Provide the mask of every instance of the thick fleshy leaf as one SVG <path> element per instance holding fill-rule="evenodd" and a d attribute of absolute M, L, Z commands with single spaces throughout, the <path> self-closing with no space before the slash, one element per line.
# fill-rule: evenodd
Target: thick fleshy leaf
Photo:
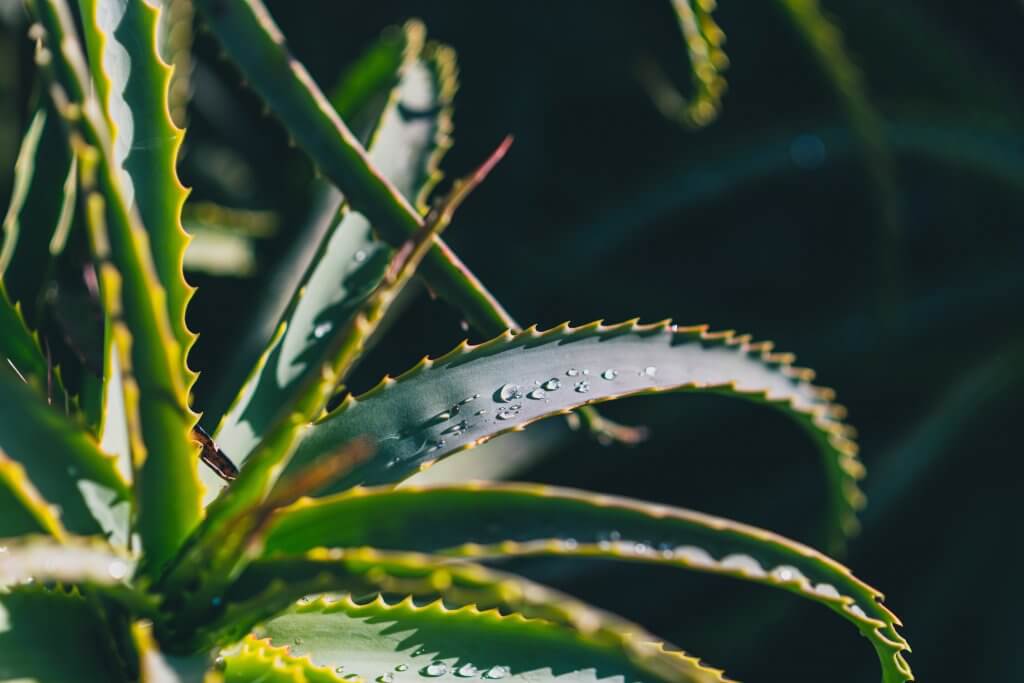
<path fill-rule="evenodd" d="M 51 590 L 38 586 L 18 586 L 10 591 L 0 589 L 0 680 L 24 683 L 112 683 L 129 680 L 124 672 L 117 670 L 114 644 L 109 640 L 104 622 L 90 603 L 75 591 Z"/>
<path fill-rule="evenodd" d="M 113 459 L 102 452 L 88 432 L 46 404 L 27 387 L 8 373 L 0 373 L 0 402 L 4 407 L 0 414 L 0 447 L 8 458 L 20 465 L 28 479 L 47 502 L 61 505 L 61 522 L 71 533 L 86 534 L 105 532 L 123 540 L 128 536 L 126 527 L 130 493 L 127 485 L 117 472 Z"/>
<path fill-rule="evenodd" d="M 657 680 L 608 644 L 537 619 L 528 619 L 516 613 L 504 615 L 497 610 L 481 610 L 473 604 L 450 610 L 440 601 L 418 606 L 411 598 L 391 604 L 379 596 L 369 602 L 357 603 L 348 596 L 332 599 L 321 597 L 302 601 L 255 630 L 264 640 L 247 637 L 239 654 L 225 657 L 227 678 L 231 682 L 239 656 L 263 649 L 264 656 L 276 655 L 283 660 L 320 666 L 320 671 L 337 677 L 325 680 L 350 680 L 357 675 L 362 681 L 418 682 L 425 677 L 539 682 L 555 680 L 565 683 L 584 683 L 618 677 L 631 683 Z"/>
<path fill-rule="evenodd" d="M 900 622 L 881 602 L 883 594 L 854 577 L 845 567 L 809 547 L 761 529 L 688 510 L 546 486 L 480 483 L 458 486 L 358 489 L 325 499 L 305 499 L 279 513 L 265 540 L 265 554 L 297 554 L 319 546 L 350 547 L 370 546 L 391 550 L 408 550 L 477 559 L 532 555 L 601 557 L 673 566 L 724 575 L 783 589 L 828 607 L 855 625 L 877 650 L 886 683 L 900 683 L 913 679 L 903 653 L 910 648 L 896 629 Z"/>
<path fill-rule="evenodd" d="M 36 33 L 41 45 L 37 51 L 51 79 L 51 91 L 80 141 L 79 170 L 85 194 L 92 246 L 97 263 L 103 301 L 119 356 L 133 457 L 138 509 L 138 528 L 149 564 L 157 568 L 167 561 L 195 526 L 201 515 L 196 449 L 188 438 L 195 416 L 189 411 L 183 372 L 184 364 L 182 347 L 172 330 L 163 287 L 158 276 L 147 234 L 122 185 L 124 174 L 116 163 L 107 124 L 91 94 L 84 56 L 74 34 L 74 24 L 67 6 L 59 0 L 36 0 L 33 5 L 41 30 Z M 139 401 L 140 392 L 147 400 Z"/>
<path fill-rule="evenodd" d="M 219 643 L 240 637 L 239 628 L 248 629 L 284 610 L 306 594 L 342 591 L 356 595 L 379 593 L 439 598 L 452 607 L 476 605 L 484 609 L 497 608 L 544 620 L 569 631 L 576 637 L 601 643 L 607 651 L 616 653 L 657 679 L 668 681 L 724 681 L 721 671 L 702 665 L 697 659 L 675 652 L 669 653 L 640 627 L 532 582 L 475 565 L 448 563 L 442 558 L 413 554 L 386 553 L 368 549 L 346 551 L 319 549 L 300 556 L 261 560 L 251 565 L 224 596 L 220 612 L 211 619 L 203 615 L 199 623 L 184 622 L 170 625 L 181 635 L 188 635 L 200 644 L 209 638 Z"/>
<path fill-rule="evenodd" d="M 50 107 L 43 105 L 36 110 L 22 143 L 15 166 L 15 179 L 10 206 L 3 222 L 3 247 L 0 253 L 0 274 L 11 302 L 19 305 L 27 323 L 34 329 L 39 325 L 37 306 L 40 301 L 44 281 L 49 269 L 52 244 L 61 247 L 72 220 L 76 196 L 73 163 L 60 118 Z"/>
<path fill-rule="evenodd" d="M 184 133 L 171 119 L 169 97 L 173 70 L 159 54 L 161 4 L 155 0 L 82 0 L 80 7 L 93 80 L 110 126 L 113 149 L 112 166 L 118 169 L 125 201 L 131 209 L 138 210 L 148 235 L 157 276 L 166 296 L 166 306 L 172 330 L 185 356 L 196 338 L 185 325 L 185 310 L 194 290 L 184 279 L 183 260 L 189 239 L 181 224 L 181 212 L 187 193 L 177 176 L 176 164 Z M 194 382 L 195 376 L 183 363 L 182 377 L 186 388 Z"/>
<path fill-rule="evenodd" d="M 26 476 L 24 468 L 18 463 L 10 459 L 0 449 L 0 538 L 12 537 L 36 533 L 50 534 L 61 540 L 66 534 L 59 520 L 59 513 L 39 493 Z"/>
<path fill-rule="evenodd" d="M 370 435 L 379 443 L 375 457 L 335 487 L 398 482 L 440 458 L 548 416 L 564 413 L 586 404 L 640 394 L 703 391 L 754 400 L 779 409 L 807 429 L 821 449 L 831 497 L 826 522 L 836 544 L 856 527 L 855 511 L 863 501 L 856 481 L 864 474 L 848 427 L 841 422 L 842 408 L 832 403 L 832 392 L 810 384 L 811 371 L 792 367 L 792 355 L 772 353 L 770 344 L 751 342 L 750 337 L 708 332 L 706 326 L 680 328 L 667 321 L 646 326 L 630 321 L 608 327 L 598 322 L 575 328 L 566 324 L 541 332 L 532 328 L 519 334 L 507 334 L 475 347 L 465 343 L 438 359 L 426 359 L 396 379 L 388 378 L 361 397 L 348 397 L 336 411 L 315 425 L 292 459 L 295 467 L 360 435 Z"/>
<path fill-rule="evenodd" d="M 262 437 L 282 408 L 319 368 L 328 349 L 383 278 L 394 250 L 374 237 L 371 226 L 362 214 L 345 210 L 331 228 L 279 324 L 280 333 L 274 337 L 217 430 L 216 439 L 227 452 L 234 454 L 239 465 Z M 414 198 L 419 205 L 440 177 L 437 167 L 441 154 L 449 147 L 450 107 L 455 85 L 451 50 L 431 46 L 421 58 L 414 52 L 401 70 L 400 82 L 385 111 L 369 149 L 370 158 L 404 195 Z"/>

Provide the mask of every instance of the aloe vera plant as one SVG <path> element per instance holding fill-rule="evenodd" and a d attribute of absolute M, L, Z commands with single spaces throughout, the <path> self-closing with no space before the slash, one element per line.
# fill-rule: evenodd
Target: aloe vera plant
<path fill-rule="evenodd" d="M 64 0 L 31 0 L 40 97 L 16 166 L 16 190 L 5 223 L 0 294 L 0 401 L 0 680 L 207 681 L 406 681 L 422 677 L 588 681 L 615 675 L 638 681 L 727 681 L 727 674 L 619 617 L 483 563 L 524 556 L 598 557 L 708 573 L 777 588 L 826 607 L 851 624 L 875 648 L 883 682 L 913 681 L 898 618 L 882 604 L 882 595 L 827 555 L 768 531 L 692 511 L 557 487 L 493 482 L 395 487 L 440 459 L 555 415 L 575 415 L 601 438 L 637 436 L 594 413 L 593 404 L 636 395 L 699 391 L 744 399 L 779 410 L 803 427 L 820 452 L 829 491 L 821 538 L 836 552 L 856 529 L 863 470 L 843 407 L 788 355 L 746 335 L 663 322 L 521 328 L 440 238 L 461 203 L 509 149 L 508 139 L 479 168 L 430 202 L 449 141 L 456 72 L 452 49 L 428 41 L 418 22 L 385 34 L 328 98 L 286 48 L 283 36 L 259 0 L 199 0 L 201 16 L 254 90 L 325 176 L 332 220 L 295 291 L 211 438 L 198 427 L 191 395 L 196 376 L 185 360 L 196 336 L 184 323 L 192 291 L 181 268 L 189 238 L 180 225 L 186 193 L 175 172 L 183 132 L 170 117 L 178 92 L 167 62 L 159 7 L 140 1 L 82 0 L 77 18 Z M 342 393 L 355 365 L 393 319 L 386 314 L 416 275 L 491 340 L 424 360 L 358 396 Z M 59 309 L 75 292 L 49 284 L 75 275 L 98 306 L 92 336 L 73 327 Z M 699 21 L 717 46 L 709 5 L 679 3 L 687 32 Z M 67 245 L 89 243 L 84 271 Z M 703 100 L 692 116 L 704 121 L 712 105 Z M 58 366 L 50 349 L 67 346 Z"/>

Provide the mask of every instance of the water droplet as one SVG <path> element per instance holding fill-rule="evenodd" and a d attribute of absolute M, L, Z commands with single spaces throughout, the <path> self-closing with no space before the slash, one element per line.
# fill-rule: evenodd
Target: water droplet
<path fill-rule="evenodd" d="M 428 452 L 432 452 L 440 449 L 445 446 L 446 442 L 444 439 L 440 439 L 435 441 L 433 445 L 428 449 Z"/>
<path fill-rule="evenodd" d="M 464 678 L 470 678 L 479 674 L 479 670 L 474 665 L 467 663 L 458 668 L 455 672 L 456 676 Z"/>
<path fill-rule="evenodd" d="M 362 677 L 358 674 L 353 673 L 343 676 L 343 680 L 348 681 L 363 681 Z"/>
<path fill-rule="evenodd" d="M 488 679 L 501 679 L 506 677 L 509 673 L 508 667 L 502 666 L 493 666 L 483 674 L 483 678 Z"/>
<path fill-rule="evenodd" d="M 451 419 L 452 415 L 450 411 L 442 411 L 435 416 L 431 421 L 441 422 L 446 420 Z"/>
<path fill-rule="evenodd" d="M 614 380 L 618 375 L 618 371 L 610 368 L 605 370 L 601 373 L 601 377 L 606 380 Z"/>
<path fill-rule="evenodd" d="M 523 393 L 519 385 L 509 383 L 511 384 L 506 384 L 501 387 L 498 392 L 499 400 L 503 402 L 508 402 L 514 400 L 523 398 Z"/>
<path fill-rule="evenodd" d="M 353 260 L 358 263 L 365 261 L 367 257 L 367 254 L 365 250 L 360 249 L 355 252 L 353 256 Z"/>
<path fill-rule="evenodd" d="M 128 565 L 124 562 L 120 560 L 114 560 L 109 563 L 108 568 L 108 573 L 113 580 L 122 580 L 128 573 Z"/>
<path fill-rule="evenodd" d="M 296 637 L 293 641 L 295 645 L 302 645 L 304 640 L 300 637 Z"/>
<path fill-rule="evenodd" d="M 633 551 L 638 554 L 644 554 L 650 551 L 651 549 L 649 545 L 641 542 L 639 542 L 633 545 Z"/>
<path fill-rule="evenodd" d="M 335 668 L 335 672 L 338 673 L 342 673 L 344 669 L 344 666 L 340 665 Z"/>
<path fill-rule="evenodd" d="M 579 375 L 579 371 L 575 368 L 571 368 L 567 370 L 565 374 L 570 377 L 574 377 Z"/>
<path fill-rule="evenodd" d="M 328 322 L 324 322 L 319 324 L 314 327 L 313 333 L 314 337 L 318 339 L 322 338 L 330 332 L 332 328 L 332 324 Z"/>
<path fill-rule="evenodd" d="M 655 366 L 648 366 L 644 368 L 641 374 L 648 377 L 653 377 L 656 375 L 657 369 Z"/>
<path fill-rule="evenodd" d="M 608 534 L 608 538 L 613 541 L 617 541 L 621 539 L 621 533 L 617 531 L 612 531 Z"/>
<path fill-rule="evenodd" d="M 562 544 L 565 549 L 572 550 L 576 549 L 578 546 L 578 541 L 574 538 L 563 539 Z"/>
<path fill-rule="evenodd" d="M 713 566 L 715 562 L 712 556 L 705 550 L 696 546 L 678 546 L 675 550 L 676 557 L 690 563 L 695 566 Z"/>
<path fill-rule="evenodd" d="M 749 555 L 741 554 L 731 554 L 721 559 L 720 563 L 723 568 L 737 570 L 748 576 L 757 577 L 761 577 L 766 574 L 758 561 Z"/>
<path fill-rule="evenodd" d="M 465 320 L 460 320 L 459 324 L 462 331 L 468 333 L 470 327 L 467 321 Z"/>
<path fill-rule="evenodd" d="M 589 375 L 589 369 L 585 368 L 584 367 L 581 371 L 582 374 L 585 375 Z"/>
<path fill-rule="evenodd" d="M 557 390 L 561 388 L 561 381 L 556 378 L 551 378 L 542 384 L 541 386 L 544 390 L 549 391 L 553 391 Z"/>
<path fill-rule="evenodd" d="M 819 583 L 814 588 L 815 593 L 822 597 L 833 598 L 838 598 L 841 596 L 835 586 L 825 583 Z"/>
<path fill-rule="evenodd" d="M 528 394 L 528 398 L 538 400 L 546 398 L 546 392 L 542 389 L 535 389 Z"/>
<path fill-rule="evenodd" d="M 487 413 L 487 409 L 483 409 L 476 411 L 473 416 L 481 416 Z"/>
<path fill-rule="evenodd" d="M 460 401 L 458 405 L 464 405 L 469 403 L 479 398 L 480 394 L 476 393 Z"/>
<path fill-rule="evenodd" d="M 847 607 L 848 610 L 855 615 L 865 620 L 868 617 L 864 611 L 859 605 L 854 604 Z"/>
<path fill-rule="evenodd" d="M 575 384 L 575 391 L 579 393 L 587 393 L 590 389 L 590 385 L 588 381 L 582 380 Z"/>
<path fill-rule="evenodd" d="M 375 679 L 377 683 L 393 683 L 394 679 L 394 675 L 390 672 L 387 672 L 382 674 Z"/>
<path fill-rule="evenodd" d="M 402 672 L 407 671 L 409 667 L 407 664 L 399 664 L 395 667 L 395 671 Z"/>
<path fill-rule="evenodd" d="M 436 661 L 421 669 L 421 674 L 428 677 L 438 677 L 446 675 L 449 670 L 447 665 L 444 662 Z"/>
<path fill-rule="evenodd" d="M 802 573 L 796 568 L 789 565 L 781 565 L 771 570 L 771 575 L 778 580 L 785 582 L 797 580 L 803 578 Z"/>
<path fill-rule="evenodd" d="M 218 656 L 215 660 L 213 666 L 216 671 L 222 671 L 226 670 L 226 659 L 222 656 Z"/>
<path fill-rule="evenodd" d="M 499 420 L 509 420 L 518 417 L 518 411 L 515 411 L 506 409 L 499 412 L 495 417 Z"/>
<path fill-rule="evenodd" d="M 451 435 L 455 436 L 460 434 L 468 428 L 468 422 L 464 420 L 460 422 L 449 427 L 442 432 L 442 434 Z"/>

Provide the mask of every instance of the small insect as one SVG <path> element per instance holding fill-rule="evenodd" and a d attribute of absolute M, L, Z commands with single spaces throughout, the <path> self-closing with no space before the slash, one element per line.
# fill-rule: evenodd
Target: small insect
<path fill-rule="evenodd" d="M 201 460 L 215 472 L 219 477 L 228 482 L 235 481 L 240 471 L 227 455 L 218 447 L 210 435 L 201 426 L 197 425 L 192 429 L 192 439 L 200 444 L 202 448 L 200 455 Z"/>

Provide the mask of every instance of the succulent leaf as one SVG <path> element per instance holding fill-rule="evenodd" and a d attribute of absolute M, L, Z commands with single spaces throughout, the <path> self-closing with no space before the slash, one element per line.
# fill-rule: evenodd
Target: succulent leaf
<path fill-rule="evenodd" d="M 408 553 L 387 553 L 365 548 L 351 551 L 319 549 L 297 556 L 260 560 L 250 565 L 224 597 L 222 614 L 206 622 L 193 636 L 201 640 L 205 638 L 229 639 L 239 627 L 252 626 L 284 610 L 298 599 L 308 594 L 341 591 L 352 594 L 383 593 L 438 598 L 453 607 L 476 605 L 483 609 L 497 608 L 550 622 L 583 639 L 599 642 L 609 651 L 615 652 L 655 678 L 667 681 L 725 681 L 720 670 L 707 667 L 693 657 L 676 652 L 669 652 L 639 626 L 584 604 L 560 593 L 523 579 L 471 564 L 451 564 L 440 558 Z M 191 631 L 195 626 L 185 623 L 177 626 Z"/>
<path fill-rule="evenodd" d="M 827 607 L 855 625 L 872 642 L 882 664 L 885 682 L 911 681 L 910 669 L 902 654 L 910 648 L 897 630 L 899 619 L 882 604 L 882 594 L 853 576 L 845 566 L 806 546 L 770 532 L 709 515 L 627 499 L 544 486 L 479 482 L 458 486 L 357 489 L 324 499 L 305 499 L 279 512 L 265 537 L 265 555 L 302 553 L 318 546 L 365 547 L 433 553 L 476 560 L 532 555 L 599 557 L 666 565 L 729 576 L 786 590 Z"/>
<path fill-rule="evenodd" d="M 320 667 L 340 680 L 360 680 L 366 683 L 407 680 L 410 676 L 515 681 L 557 680 L 566 683 L 588 683 L 613 677 L 635 682 L 656 680 L 608 644 L 538 619 L 528 619 L 517 613 L 503 614 L 496 609 L 482 610 L 473 604 L 450 610 L 441 600 L 419 606 L 411 598 L 391 603 L 378 596 L 370 602 L 355 602 L 349 595 L 335 598 L 320 597 L 303 600 L 256 630 L 264 640 L 247 635 L 240 652 L 261 648 L 286 660 Z M 229 682 L 238 655 L 225 656 Z"/>
<path fill-rule="evenodd" d="M 856 528 L 855 510 L 863 503 L 857 481 L 863 474 L 850 428 L 841 423 L 843 408 L 832 403 L 832 392 L 811 385 L 811 371 L 793 367 L 791 354 L 772 353 L 770 344 L 752 342 L 749 337 L 708 331 L 706 326 L 683 328 L 666 321 L 648 325 L 630 321 L 615 325 L 595 323 L 573 328 L 566 324 L 542 332 L 532 328 L 518 334 L 509 333 L 474 347 L 465 342 L 441 358 L 424 360 L 395 379 L 388 377 L 366 394 L 347 398 L 334 412 L 316 424 L 300 446 L 292 462 L 295 467 L 357 436 L 370 434 L 378 441 L 376 456 L 335 487 L 399 482 L 436 460 L 549 416 L 564 413 L 590 403 L 649 393 L 703 391 L 743 398 L 772 406 L 793 418 L 811 434 L 822 452 L 830 493 L 827 525 L 835 543 Z"/>

